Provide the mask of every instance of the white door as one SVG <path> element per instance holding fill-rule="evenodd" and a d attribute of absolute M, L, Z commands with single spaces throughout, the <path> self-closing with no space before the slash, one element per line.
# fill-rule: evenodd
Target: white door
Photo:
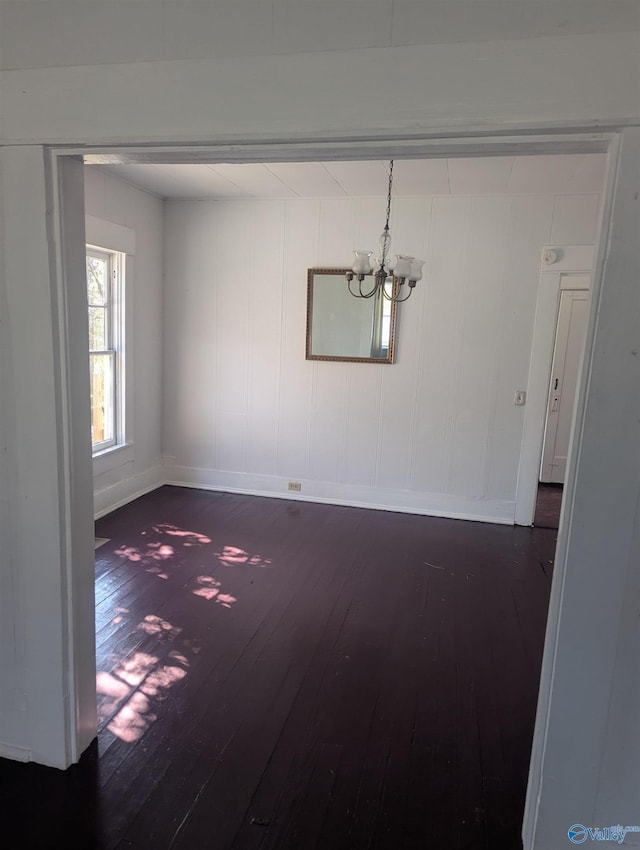
<path fill-rule="evenodd" d="M 565 474 L 577 381 L 583 354 L 587 323 L 590 275 L 575 274 L 562 276 L 561 291 L 550 385 L 549 390 L 540 481 L 550 483 L 563 483 Z"/>

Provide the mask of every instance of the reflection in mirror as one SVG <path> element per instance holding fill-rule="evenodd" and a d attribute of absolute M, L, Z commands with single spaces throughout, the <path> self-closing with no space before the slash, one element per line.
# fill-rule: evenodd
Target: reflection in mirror
<path fill-rule="evenodd" d="M 375 296 L 368 299 L 351 297 L 345 281 L 345 269 L 314 268 L 308 271 L 307 328 L 306 360 L 330 360 L 360 362 L 393 363 L 396 314 L 396 304 L 383 296 L 381 291 Z M 390 277 L 385 287 L 390 295 L 393 282 Z M 371 288 L 366 280 L 362 287 L 365 291 Z"/>

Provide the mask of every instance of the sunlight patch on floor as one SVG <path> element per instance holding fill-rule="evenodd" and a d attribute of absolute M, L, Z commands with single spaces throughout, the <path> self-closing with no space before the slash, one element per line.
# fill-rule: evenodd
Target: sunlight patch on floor
<path fill-rule="evenodd" d="M 200 651 L 200 641 L 182 638 L 182 628 L 154 614 L 149 614 L 133 628 L 132 635 L 143 633 L 152 638 L 152 645 L 147 652 L 140 650 L 122 654 L 112 660 L 113 666 L 110 670 L 99 670 L 96 677 L 97 705 L 99 723 L 106 724 L 106 729 L 125 743 L 135 743 L 158 718 L 157 710 L 161 702 L 165 700 L 171 688 L 187 676 L 191 657 Z M 127 618 L 127 609 L 117 607 L 112 624 L 121 623 Z"/>

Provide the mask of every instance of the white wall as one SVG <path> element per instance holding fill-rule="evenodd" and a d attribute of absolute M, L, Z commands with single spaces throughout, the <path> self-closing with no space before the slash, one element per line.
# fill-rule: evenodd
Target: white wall
<path fill-rule="evenodd" d="M 599 0 L 592 2 L 565 0 L 536 3 L 535 13 L 503 0 L 478 0 L 450 3 L 408 0 L 326 0 L 322 3 L 297 3 L 290 0 L 217 0 L 213 3 L 176 0 L 127 4 L 114 0 L 86 3 L 82 0 L 4 0 L 6 35 L 0 41 L 3 50 L 1 67 L 12 68 L 118 64 L 154 60 L 160 57 L 169 60 L 205 59 L 211 56 L 260 55 L 375 48 L 397 45 L 462 43 L 562 35 L 627 32 L 638 25 L 634 0 Z M 80 32 L 103 32 L 103 39 L 78 39 Z M 57 14 L 46 14 L 53 5 Z"/>
<path fill-rule="evenodd" d="M 358 138 L 417 136 L 442 130 L 578 124 L 600 127 L 603 122 L 627 121 L 638 115 L 637 67 L 640 23 L 637 0 L 615 0 L 508 3 L 503 0 L 457 0 L 453 3 L 406 0 L 359 0 L 312 2 L 285 0 L 231 0 L 210 3 L 163 0 L 124 3 L 119 0 L 1 0 L 0 11 L 0 127 L 0 139 L 19 143 L 60 141 L 109 143 L 168 140 L 203 141 L 227 139 Z"/>
<path fill-rule="evenodd" d="M 79 2 L 19 0 L 5 4 L 3 39 L 7 65 L 0 89 L 2 137 L 7 140 L 114 142 L 131 139 L 204 141 L 209 139 L 308 138 L 417 134 L 458 127 L 484 129 L 533 123 L 544 125 L 574 122 L 596 126 L 637 115 L 638 20 L 631 8 L 621 17 L 615 2 L 488 2 L 477 0 L 447 4 L 402 0 L 323 2 L 194 3 L 175 0 L 162 4 L 171 11 L 163 17 L 159 2 L 122 3 L 118 0 Z M 455 8 L 455 20 L 445 35 L 439 25 L 446 4 Z M 508 26 L 513 14 L 522 18 L 519 26 Z M 97 27 L 91 8 L 102 8 Z"/>
<path fill-rule="evenodd" d="M 357 0 L 295 3 L 290 0 L 240 0 L 205 3 L 170 0 L 124 3 L 119 0 L 1 0 L 0 15 L 0 137 L 5 143 L 58 142 L 112 144 L 132 142 L 236 140 L 403 137 L 444 131 L 575 124 L 596 127 L 628 121 L 638 116 L 637 59 L 640 46 L 638 0 L 616 0 L 507 3 L 502 0 L 460 0 L 452 4 L 401 0 Z"/>
<path fill-rule="evenodd" d="M 424 276 L 409 302 L 399 307 L 395 365 L 347 364 L 304 360 L 307 268 L 346 265 L 353 247 L 377 242 L 385 199 L 165 202 L 165 453 L 176 466 L 167 470 L 169 480 L 285 496 L 289 479 L 302 482 L 302 497 L 513 523 L 524 408 L 513 406 L 514 390 L 526 389 L 542 249 L 546 244 L 592 244 L 596 238 L 599 198 L 598 194 L 534 195 L 400 198 L 394 201 L 391 224 L 396 251 L 428 258 Z M 573 167 L 570 157 L 563 162 L 569 175 Z M 557 158 L 550 157 L 548 169 L 557 168 Z M 556 172 L 555 184 L 567 182 Z"/>
<path fill-rule="evenodd" d="M 97 516 L 163 482 L 161 459 L 162 363 L 162 200 L 132 186 L 96 167 L 85 167 L 85 210 L 88 215 L 129 229 L 135 242 L 135 253 L 127 258 L 127 340 L 126 362 L 127 383 L 131 390 L 128 399 L 128 446 L 94 460 L 94 508 Z M 119 247 L 110 244 L 98 246 L 112 249 Z"/>
<path fill-rule="evenodd" d="M 578 449 L 568 475 L 554 571 L 525 820 L 525 848 L 537 850 L 568 846 L 567 827 L 577 822 L 589 827 L 638 826 L 640 740 L 638 659 L 640 651 L 639 585 L 640 543 L 640 254 L 640 129 L 624 131 L 601 296 L 594 292 L 596 310 L 590 328 L 591 354 L 580 381 L 590 390 L 579 399 L 574 438 Z M 627 835 L 623 846 L 640 846 L 640 832 Z"/>
<path fill-rule="evenodd" d="M 86 347 L 86 308 L 77 313 L 86 289 L 82 203 L 82 165 L 68 157 L 53 188 L 48 180 L 48 164 L 41 146 L 1 147 L 0 152 L 1 212 L 0 261 L 2 364 L 0 376 L 3 491 L 9 502 L 0 508 L 0 527 L 4 534 L 0 549 L 3 601 L 0 625 L 2 698 L 0 721 L 0 754 L 63 767 L 76 760 L 95 732 L 95 657 L 92 651 L 94 563 L 91 504 L 89 417 L 86 402 L 89 382 L 88 358 L 77 355 Z M 56 193 L 68 214 L 53 231 L 50 190 Z M 52 261 L 50 247 L 55 238 L 66 260 L 64 272 Z M 64 328 L 70 324 L 76 329 L 72 340 L 65 339 Z"/>
<path fill-rule="evenodd" d="M 25 696 L 26 690 L 24 648 L 22 588 L 14 571 L 15 563 L 12 549 L 8 544 L 15 515 L 13 507 L 17 471 L 15 467 L 16 427 L 15 417 L 11 416 L 9 404 L 15 399 L 14 388 L 13 344 L 10 335 L 8 288 L 6 284 L 4 263 L 0 261 L 0 345 L 0 541 L 4 541 L 0 562 L 0 674 L 4 683 L 0 690 L 0 752 L 18 758 L 28 758 L 30 741 L 25 728 Z M 4 205 L 0 203 L 0 232 L 4 233 Z M 4 194 L 4 186 L 0 182 L 0 200 Z M 2 172 L 2 157 L 0 153 L 0 175 Z"/>

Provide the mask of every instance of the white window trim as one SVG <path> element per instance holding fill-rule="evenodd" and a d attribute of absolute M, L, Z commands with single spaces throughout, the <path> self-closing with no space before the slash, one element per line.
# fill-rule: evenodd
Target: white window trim
<path fill-rule="evenodd" d="M 109 431 L 113 435 L 108 439 L 91 445 L 94 456 L 122 445 L 124 432 L 125 413 L 124 404 L 125 371 L 123 357 L 124 333 L 123 325 L 125 318 L 123 299 L 124 289 L 123 273 L 124 269 L 123 255 L 105 248 L 86 244 L 86 255 L 105 262 L 107 270 L 107 292 L 105 305 L 107 318 L 105 326 L 105 348 L 102 352 L 90 348 L 90 354 L 109 355 L 112 362 L 113 374 L 111 391 L 113 396 L 111 402 L 113 414 Z"/>
<path fill-rule="evenodd" d="M 130 228 L 89 215 L 85 215 L 85 240 L 87 248 L 95 248 L 104 252 L 120 254 L 124 281 L 122 305 L 125 319 L 122 323 L 123 337 L 120 354 L 120 378 L 123 388 L 121 409 L 118 414 L 120 418 L 118 422 L 118 441 L 115 445 L 96 451 L 93 455 L 93 471 L 94 477 L 110 471 L 133 461 L 134 408 L 133 383 L 132 377 L 134 373 L 132 334 L 133 330 L 133 283 L 135 244 L 135 232 Z"/>
<path fill-rule="evenodd" d="M 108 472 L 117 467 L 125 465 L 132 462 L 134 458 L 134 454 L 133 443 L 126 443 L 111 447 L 102 451 L 93 454 L 93 474 L 96 476 Z"/>

